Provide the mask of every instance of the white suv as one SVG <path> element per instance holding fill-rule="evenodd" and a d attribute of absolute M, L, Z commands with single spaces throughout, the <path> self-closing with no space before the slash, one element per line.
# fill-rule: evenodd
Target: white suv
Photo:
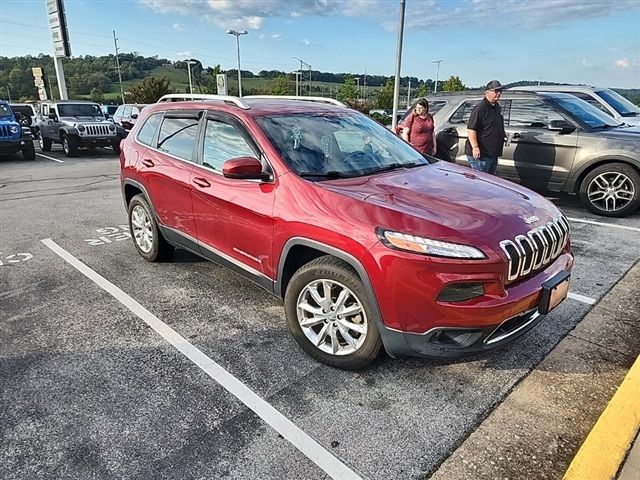
<path fill-rule="evenodd" d="M 510 88 L 510 90 L 518 90 L 542 92 L 559 92 L 568 93 L 578 97 L 590 103 L 619 121 L 631 125 L 640 126 L 640 109 L 630 101 L 611 89 L 584 85 L 538 85 L 536 86 L 523 86 Z"/>

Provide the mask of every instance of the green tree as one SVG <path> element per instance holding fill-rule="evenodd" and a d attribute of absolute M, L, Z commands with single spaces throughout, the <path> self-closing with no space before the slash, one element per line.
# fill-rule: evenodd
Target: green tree
<path fill-rule="evenodd" d="M 162 96 L 174 92 L 170 86 L 170 81 L 163 76 L 159 77 L 155 76 L 150 76 L 128 88 L 132 103 L 144 103 L 142 104 L 155 103 Z"/>
<path fill-rule="evenodd" d="M 275 79 L 274 85 L 270 93 L 272 95 L 280 95 L 284 96 L 289 95 L 293 95 L 293 93 L 289 82 L 285 75 L 281 75 Z"/>
<path fill-rule="evenodd" d="M 355 78 L 348 76 L 345 80 L 343 84 L 339 88 L 337 94 L 337 99 L 340 101 L 349 103 L 350 102 L 355 102 L 358 97 L 358 92 L 355 83 Z"/>
<path fill-rule="evenodd" d="M 448 92 L 457 91 L 463 91 L 466 87 L 458 76 L 452 76 L 443 84 L 443 90 Z"/>
<path fill-rule="evenodd" d="M 95 87 L 91 90 L 90 95 L 91 101 L 98 103 L 103 103 L 104 101 L 104 95 L 101 89 L 97 87 Z"/>
<path fill-rule="evenodd" d="M 415 95 L 416 95 L 417 98 L 421 98 L 426 97 L 428 93 L 426 84 L 425 83 L 421 83 L 418 88 Z"/>
<path fill-rule="evenodd" d="M 389 79 L 383 87 L 378 90 L 376 100 L 377 107 L 381 109 L 393 109 L 394 91 L 394 80 Z"/>

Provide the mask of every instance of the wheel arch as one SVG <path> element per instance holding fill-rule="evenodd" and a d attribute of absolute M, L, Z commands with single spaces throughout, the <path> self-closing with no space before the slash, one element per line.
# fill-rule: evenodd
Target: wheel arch
<path fill-rule="evenodd" d="M 567 186 L 566 190 L 572 193 L 579 193 L 580 187 L 586 176 L 594 169 L 610 163 L 618 163 L 627 165 L 631 167 L 640 175 L 640 161 L 632 158 L 621 155 L 611 155 L 613 156 L 600 157 L 592 160 L 582 167 L 570 181 L 571 183 Z"/>

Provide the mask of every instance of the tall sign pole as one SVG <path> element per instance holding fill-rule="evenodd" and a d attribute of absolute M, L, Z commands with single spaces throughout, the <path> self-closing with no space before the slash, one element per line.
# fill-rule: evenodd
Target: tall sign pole
<path fill-rule="evenodd" d="M 68 98 L 62 60 L 71 56 L 71 51 L 63 0 L 45 0 L 52 39 L 55 71 L 59 88 L 60 98 L 65 101 Z"/>
<path fill-rule="evenodd" d="M 400 76 L 401 70 L 402 47 L 403 39 L 404 21 L 405 11 L 405 0 L 400 0 L 400 6 L 398 30 L 398 35 L 396 57 L 396 67 L 394 89 L 392 125 L 392 131 L 395 131 L 397 123 L 397 119 L 399 103 Z"/>

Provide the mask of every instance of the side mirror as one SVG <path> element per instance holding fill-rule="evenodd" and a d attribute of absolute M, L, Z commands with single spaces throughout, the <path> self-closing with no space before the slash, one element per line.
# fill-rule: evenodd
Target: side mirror
<path fill-rule="evenodd" d="M 568 134 L 573 132 L 577 129 L 574 125 L 565 120 L 551 120 L 548 126 L 548 130 L 552 131 L 556 131 L 562 134 Z"/>
<path fill-rule="evenodd" d="M 238 157 L 226 161 L 223 165 L 223 176 L 227 178 L 236 179 L 253 179 L 257 180 L 268 181 L 271 175 L 263 171 L 262 163 L 258 159 L 251 157 Z"/>
<path fill-rule="evenodd" d="M 49 112 L 48 117 L 49 119 L 56 120 L 57 118 L 57 117 L 56 113 L 52 113 L 54 112 L 50 113 Z"/>
<path fill-rule="evenodd" d="M 132 113 L 130 118 L 133 119 L 137 119 L 139 115 L 136 113 Z"/>

